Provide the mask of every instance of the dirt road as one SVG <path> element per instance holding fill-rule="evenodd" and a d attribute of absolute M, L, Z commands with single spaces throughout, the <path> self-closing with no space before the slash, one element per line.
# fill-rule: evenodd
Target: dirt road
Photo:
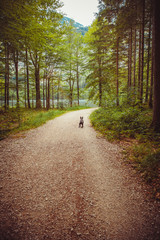
<path fill-rule="evenodd" d="M 93 110 L 91 109 L 68 113 L 49 122 L 43 126 L 30 131 L 19 137 L 13 136 L 0 142 L 1 172 L 1 176 L 0 189 L 1 193 L 0 216 L 0 240 L 70 240 L 76 239 L 87 240 L 160 240 L 160 209 L 158 204 L 148 199 L 144 187 L 129 167 L 124 165 L 120 153 L 121 149 L 115 144 L 108 143 L 105 139 L 97 137 L 97 134 L 90 125 L 88 117 Z M 84 128 L 78 128 L 79 116 L 84 116 Z"/>

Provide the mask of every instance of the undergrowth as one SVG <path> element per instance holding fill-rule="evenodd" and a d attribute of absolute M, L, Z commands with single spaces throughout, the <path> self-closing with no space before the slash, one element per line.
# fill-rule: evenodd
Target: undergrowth
<path fill-rule="evenodd" d="M 22 109 L 23 108 L 17 109 L 12 109 L 8 111 L 1 110 L 0 113 L 0 140 L 4 138 L 13 133 L 15 133 L 26 130 L 39 127 L 47 121 L 59 116 L 69 111 L 84 109 L 88 108 L 87 107 L 79 106 L 75 106 L 75 107 L 63 109 L 53 109 L 48 111 L 44 110 Z"/>
<path fill-rule="evenodd" d="M 118 140 L 122 142 L 128 139 L 133 139 L 133 144 L 126 150 L 127 152 L 126 156 L 135 168 L 139 171 L 141 175 L 148 183 L 153 184 L 153 188 L 156 195 L 160 200 L 160 134 L 153 132 L 155 131 L 151 128 L 152 118 L 152 111 L 146 108 L 130 107 L 126 108 L 120 107 L 115 107 L 113 108 L 100 108 L 91 114 L 90 118 L 93 125 L 95 129 L 99 131 L 110 141 Z"/>

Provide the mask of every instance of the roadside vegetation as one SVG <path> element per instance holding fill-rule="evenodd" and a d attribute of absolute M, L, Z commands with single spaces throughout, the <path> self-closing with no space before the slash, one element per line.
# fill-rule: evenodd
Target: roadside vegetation
<path fill-rule="evenodd" d="M 125 161 L 130 164 L 137 170 L 147 183 L 152 185 L 153 194 L 156 198 L 160 200 L 160 133 L 156 133 L 152 127 L 152 111 L 145 107 L 127 107 L 116 107 L 112 108 L 100 108 L 92 113 L 90 117 L 93 127 L 101 133 L 110 141 L 118 141 L 123 146 L 125 157 Z"/>
<path fill-rule="evenodd" d="M 17 108 L 11 110 L 5 111 L 1 109 L 0 116 L 0 140 L 1 140 L 11 134 L 17 133 L 21 131 L 27 130 L 41 126 L 49 120 L 53 119 L 69 111 L 84 109 L 88 108 L 89 107 L 79 106 L 75 106 L 73 107 L 66 108 L 60 109 L 53 109 L 48 111 L 43 109 L 39 110 L 28 109 L 20 108 L 17 111 Z"/>

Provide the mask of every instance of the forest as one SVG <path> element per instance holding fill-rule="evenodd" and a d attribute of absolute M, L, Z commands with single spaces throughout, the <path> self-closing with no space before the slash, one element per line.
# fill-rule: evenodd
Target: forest
<path fill-rule="evenodd" d="M 159 5 L 158 1 L 146 0 L 134 1 L 126 0 L 99 1 L 99 11 L 97 14 L 96 19 L 85 34 L 80 29 L 75 27 L 74 21 L 63 21 L 63 15 L 60 10 L 62 5 L 60 1 L 55 0 L 21 1 L 6 0 L 1 2 L 1 13 L 0 23 L 1 27 L 0 40 L 0 93 L 1 91 L 0 104 L 2 109 L 17 108 L 21 107 L 38 109 L 43 108 L 49 109 L 65 105 L 70 106 L 80 103 L 80 99 L 86 100 L 88 98 L 103 107 L 124 105 L 133 106 L 143 106 L 144 104 L 153 110 L 153 125 L 155 129 L 159 130 L 160 126 L 159 95 L 159 78 L 158 39 L 159 19 L 157 12 Z"/>
<path fill-rule="evenodd" d="M 145 125 L 145 132 L 150 132 L 152 130 L 158 134 L 160 131 L 160 62 L 159 58 L 160 54 L 160 21 L 159 16 L 160 4 L 158 0 L 99 0 L 99 10 L 91 26 L 85 27 L 64 16 L 61 10 L 63 3 L 58 0 L 2 0 L 0 4 L 0 25 L 1 27 L 0 36 L 0 107 L 1 111 L 2 127 L 7 125 L 9 120 L 6 120 L 4 116 L 11 112 L 18 113 L 18 120 L 20 117 L 20 111 L 35 110 L 65 109 L 68 107 L 78 106 L 82 105 L 87 106 L 88 100 L 100 107 L 107 115 L 107 109 L 118 109 L 118 114 L 123 113 L 122 119 L 126 119 L 128 126 L 124 128 L 127 130 L 133 124 L 132 135 L 135 135 L 138 123 L 131 124 L 131 121 L 141 114 L 143 119 L 140 125 Z M 99 123 L 100 126 L 105 123 Z M 107 122 L 106 118 L 103 122 Z"/>

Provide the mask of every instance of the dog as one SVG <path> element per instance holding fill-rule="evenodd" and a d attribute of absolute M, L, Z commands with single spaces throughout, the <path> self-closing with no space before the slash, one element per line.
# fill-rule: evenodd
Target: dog
<path fill-rule="evenodd" d="M 79 128 L 81 127 L 82 129 L 84 125 L 84 122 L 83 117 L 80 117 Z"/>

